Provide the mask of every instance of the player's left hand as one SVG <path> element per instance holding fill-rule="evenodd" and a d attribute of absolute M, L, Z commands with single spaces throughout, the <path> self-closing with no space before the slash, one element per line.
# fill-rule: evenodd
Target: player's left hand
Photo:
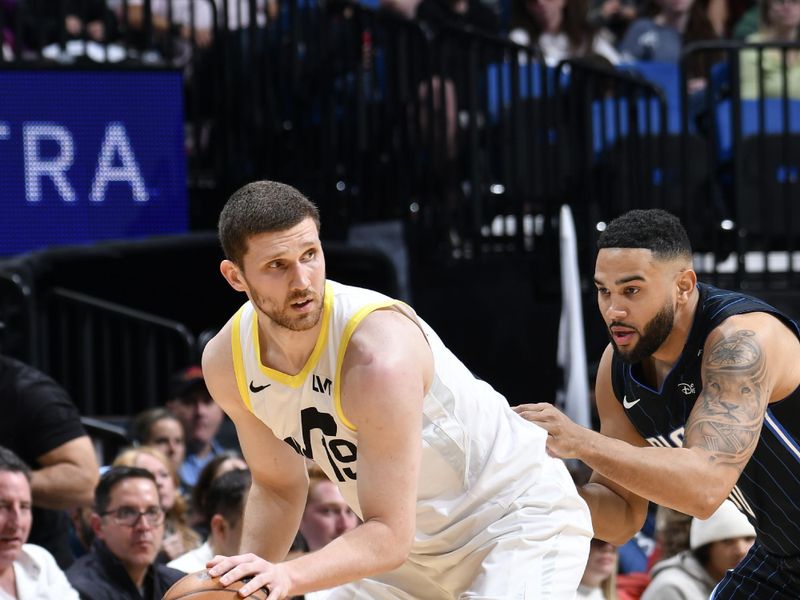
<path fill-rule="evenodd" d="M 580 458 L 580 451 L 583 446 L 584 436 L 587 430 L 573 422 L 550 403 L 537 403 L 533 404 L 526 404 L 513 407 L 514 411 L 523 418 L 540 426 L 549 433 L 546 445 L 547 453 L 561 459 L 574 458 Z"/>
<path fill-rule="evenodd" d="M 283 565 L 271 563 L 251 553 L 231 557 L 217 556 L 207 563 L 208 572 L 213 577 L 220 576 L 221 583 L 226 586 L 245 577 L 253 577 L 237 591 L 241 597 L 246 597 L 263 587 L 268 590 L 267 600 L 282 600 L 289 597 L 291 583 L 290 578 Z"/>

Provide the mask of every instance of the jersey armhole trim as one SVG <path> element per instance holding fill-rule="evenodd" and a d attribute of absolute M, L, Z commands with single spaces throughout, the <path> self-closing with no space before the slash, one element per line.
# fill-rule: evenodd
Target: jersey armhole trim
<path fill-rule="evenodd" d="M 245 304 L 238 310 L 233 319 L 231 336 L 233 363 L 235 376 L 238 389 L 242 400 L 249 412 L 253 413 L 253 408 L 250 399 L 246 379 L 246 372 L 242 350 L 241 331 L 241 320 L 245 309 L 247 305 Z"/>
<path fill-rule="evenodd" d="M 336 365 L 334 387 L 334 406 L 339 420 L 349 429 L 354 432 L 357 432 L 357 428 L 345 415 L 342 406 L 340 393 L 341 371 L 342 365 L 349 341 L 357 327 L 367 315 L 377 310 L 394 306 L 398 304 L 397 300 L 388 301 L 370 304 L 364 306 L 355 313 L 350 319 L 344 329 L 339 346 Z"/>

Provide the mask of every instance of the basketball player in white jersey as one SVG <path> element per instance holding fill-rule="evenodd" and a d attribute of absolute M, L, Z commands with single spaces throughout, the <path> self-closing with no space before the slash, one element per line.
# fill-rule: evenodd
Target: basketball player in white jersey
<path fill-rule="evenodd" d="M 562 462 L 545 454 L 546 431 L 515 416 L 502 396 L 474 377 L 409 306 L 372 291 L 326 282 L 317 208 L 295 189 L 275 182 L 256 182 L 236 191 L 222 211 L 218 230 L 226 257 L 220 271 L 233 288 L 246 294 L 248 301 L 205 348 L 202 367 L 210 392 L 234 421 L 253 480 L 245 511 L 241 555 L 211 560 L 209 571 L 226 585 L 245 577 L 253 577 L 239 592 L 242 597 L 264 586 L 273 600 L 338 586 L 331 599 L 572 599 L 582 574 L 592 534 L 590 517 Z M 318 463 L 364 523 L 313 553 L 282 563 L 297 531 L 306 498 L 307 480 L 305 457 Z"/>

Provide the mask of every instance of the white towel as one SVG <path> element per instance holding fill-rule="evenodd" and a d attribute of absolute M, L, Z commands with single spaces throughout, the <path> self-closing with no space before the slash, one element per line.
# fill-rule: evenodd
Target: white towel
<path fill-rule="evenodd" d="M 557 356 L 557 365 L 562 368 L 564 387 L 556 393 L 556 405 L 577 424 L 591 429 L 590 399 L 582 309 L 582 297 L 577 252 L 576 232 L 571 211 L 568 205 L 562 205 L 559 223 L 560 237 L 562 308 L 560 317 Z"/>

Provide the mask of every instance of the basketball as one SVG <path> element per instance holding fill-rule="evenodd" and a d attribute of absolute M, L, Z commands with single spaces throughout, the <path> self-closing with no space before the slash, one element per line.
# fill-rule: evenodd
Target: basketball
<path fill-rule="evenodd" d="M 218 577 L 212 577 L 204 570 L 186 575 L 170 587 L 161 600 L 175 600 L 191 598 L 193 600 L 234 600 L 240 598 L 237 592 L 245 583 L 248 579 L 237 581 L 226 587 L 222 586 Z M 266 600 L 268 591 L 262 588 L 245 598 L 252 600 Z"/>

